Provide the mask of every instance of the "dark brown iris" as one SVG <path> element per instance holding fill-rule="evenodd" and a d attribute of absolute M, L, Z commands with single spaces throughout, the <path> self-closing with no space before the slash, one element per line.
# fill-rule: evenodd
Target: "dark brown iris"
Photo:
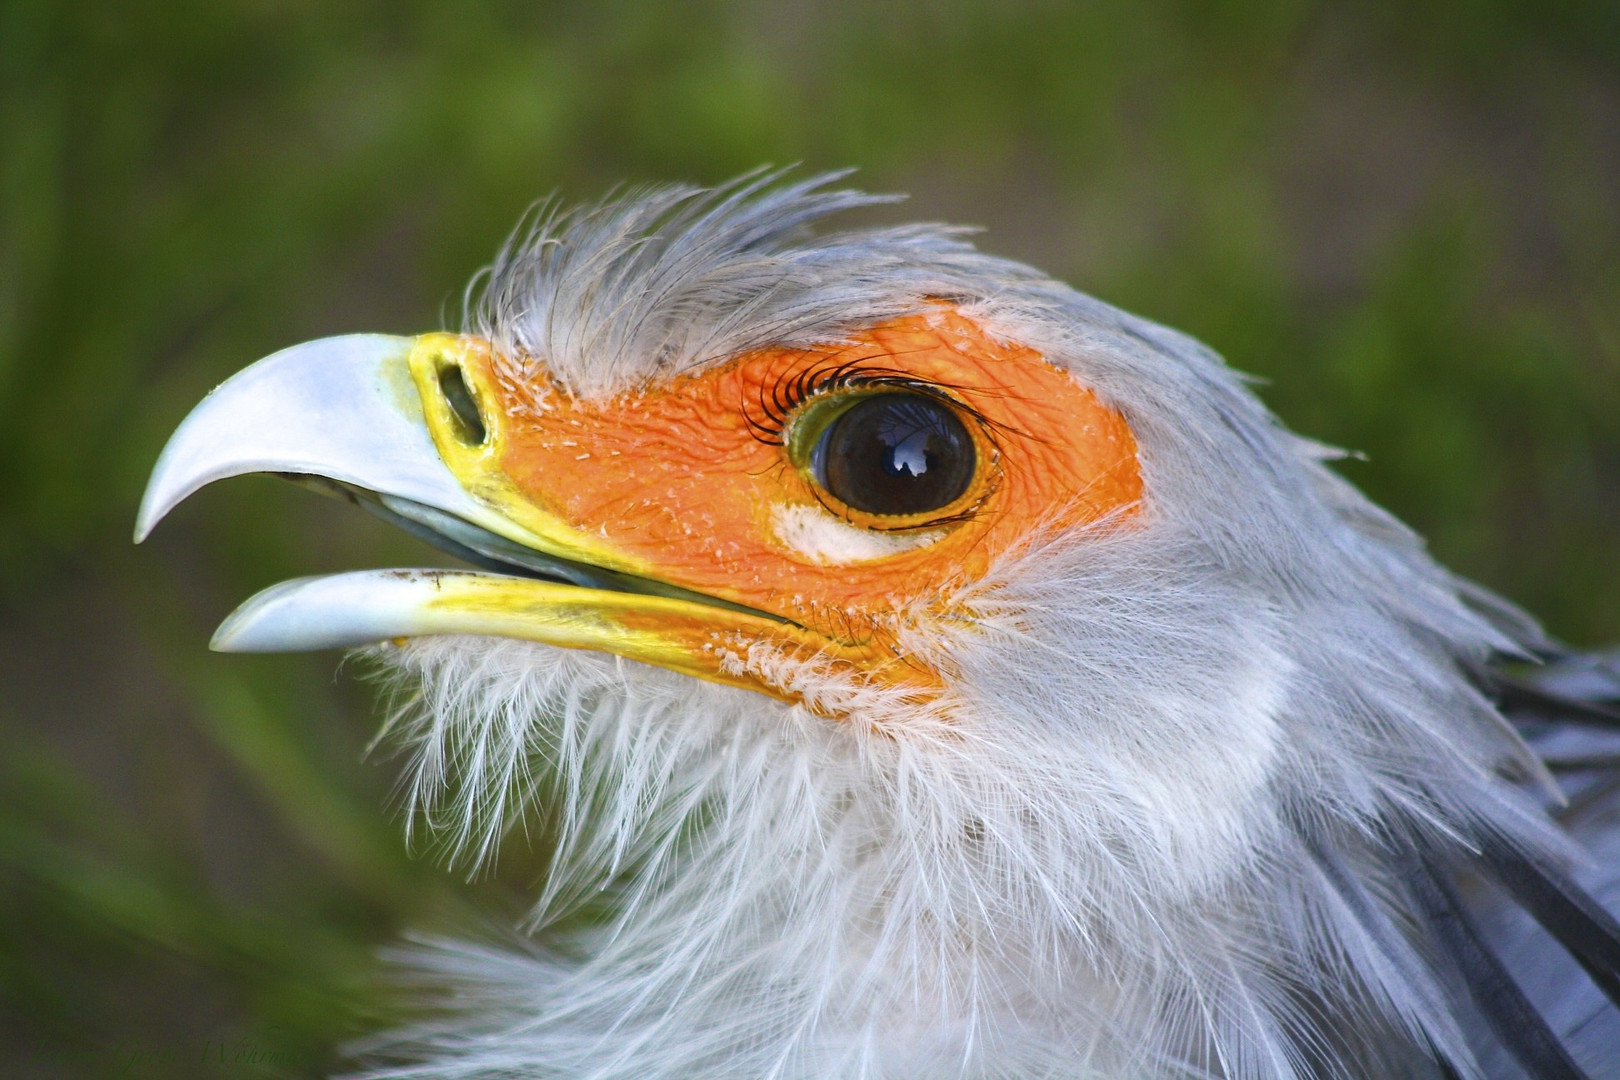
<path fill-rule="evenodd" d="M 975 444 L 963 423 L 947 404 L 925 394 L 896 392 L 870 395 L 846 410 L 828 425 L 815 446 L 811 463 L 816 477 L 828 492 L 855 510 L 889 516 L 916 515 L 943 508 L 960 498 L 972 481 L 976 464 Z"/>

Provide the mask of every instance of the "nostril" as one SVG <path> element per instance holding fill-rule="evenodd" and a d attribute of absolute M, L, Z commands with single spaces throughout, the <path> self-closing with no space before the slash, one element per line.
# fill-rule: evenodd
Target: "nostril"
<path fill-rule="evenodd" d="M 438 373 L 439 387 L 456 420 L 457 434 L 461 441 L 470 446 L 482 445 L 487 437 L 487 431 L 479 410 L 465 379 L 464 373 L 459 365 L 450 364 L 441 368 Z"/>

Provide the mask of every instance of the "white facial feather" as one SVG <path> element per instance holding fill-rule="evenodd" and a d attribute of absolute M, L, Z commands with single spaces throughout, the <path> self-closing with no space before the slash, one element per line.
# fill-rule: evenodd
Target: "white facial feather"
<path fill-rule="evenodd" d="M 937 530 L 898 532 L 881 532 L 852 526 L 818 506 L 789 505 L 776 508 L 773 512 L 774 532 L 783 546 L 819 565 L 848 565 L 872 562 L 934 543 L 946 534 Z"/>
<path fill-rule="evenodd" d="M 664 1078 L 1216 1077 L 1274 1080 L 1321 1068 L 1413 1067 L 1395 1046 L 1431 1045 L 1470 1061 L 1446 994 L 1407 935 L 1396 891 L 1369 851 L 1396 818 L 1445 835 L 1481 821 L 1547 846 L 1528 801 L 1495 774 L 1524 753 L 1466 677 L 1466 667 L 1536 640 L 1527 620 L 1437 568 L 1415 537 L 1324 467 L 1325 450 L 1285 432 L 1230 370 L 1203 347 L 1011 263 L 975 253 L 956 231 L 925 227 L 807 237 L 808 221 L 872 199 L 759 175 L 713 193 L 667 189 L 544 220 L 496 262 L 473 321 L 519 365 L 544 365 L 574 394 L 608 394 L 769 344 L 818 344 L 946 297 L 999 336 L 1039 350 L 1123 413 L 1138 439 L 1147 502 L 1138 518 L 1030 540 L 947 606 L 964 614 L 941 624 L 927 602 L 893 614 L 904 644 L 953 677 L 947 699 L 925 711 L 834 670 L 755 649 L 731 661 L 852 714 L 835 723 L 794 705 L 606 656 L 490 639 L 425 639 L 378 652 L 405 690 L 396 732 L 415 752 L 410 799 L 429 827 L 467 857 L 483 860 L 525 815 L 544 819 L 558 846 L 526 940 L 507 947 L 424 945 L 408 959 L 454 993 L 450 1013 L 376 1045 L 386 1076 Z M 1303 836 L 1333 838 L 1373 898 L 1352 912 Z M 835 561 L 870 555 L 790 528 L 796 542 Z"/>

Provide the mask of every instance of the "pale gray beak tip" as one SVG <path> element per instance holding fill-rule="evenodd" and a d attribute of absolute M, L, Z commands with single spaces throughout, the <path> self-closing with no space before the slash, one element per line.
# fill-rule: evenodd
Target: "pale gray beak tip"
<path fill-rule="evenodd" d="M 133 538 L 136 544 L 143 542 L 163 518 L 181 501 L 202 485 L 195 482 L 187 483 L 188 477 L 175 475 L 176 444 L 182 441 L 180 437 L 188 425 L 183 423 L 160 456 L 146 485 L 136 517 Z"/>
<path fill-rule="evenodd" d="M 289 636 L 285 618 L 279 618 L 289 595 L 298 593 L 313 579 L 305 578 L 284 582 L 261 591 L 237 607 L 216 629 L 209 642 L 210 650 L 223 653 L 251 653 L 285 651 L 281 646 Z"/>
<path fill-rule="evenodd" d="M 229 477 L 258 472 L 314 474 L 370 490 L 384 490 L 460 513 L 471 501 L 441 461 L 430 437 L 407 363 L 414 338 L 361 334 L 322 339 L 285 349 L 240 371 L 208 395 L 177 428 L 156 463 L 137 515 L 133 538 L 139 544 L 174 506 L 205 485 Z"/>
<path fill-rule="evenodd" d="M 210 641 L 211 650 L 227 653 L 269 653 L 351 648 L 377 643 L 398 637 L 454 631 L 454 616 L 437 615 L 430 606 L 443 580 L 471 576 L 464 572 L 427 570 L 374 570 L 296 579 L 271 586 L 245 601 L 222 622 Z"/>
<path fill-rule="evenodd" d="M 172 507 L 174 502 L 162 506 L 157 497 L 157 486 L 153 483 L 149 483 L 141 502 L 136 518 L 133 533 L 133 543 L 138 544 L 143 542 Z"/>

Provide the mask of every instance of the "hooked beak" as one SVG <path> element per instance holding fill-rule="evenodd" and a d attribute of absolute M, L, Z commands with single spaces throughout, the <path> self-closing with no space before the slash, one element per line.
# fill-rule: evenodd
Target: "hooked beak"
<path fill-rule="evenodd" d="M 488 343 L 469 337 L 433 333 L 417 338 L 358 334 L 315 341 L 278 352 L 231 377 L 193 410 L 172 436 L 155 467 L 136 519 L 135 538 L 139 543 L 174 506 L 207 483 L 247 473 L 275 473 L 335 492 L 479 567 L 484 571 L 367 570 L 285 582 L 253 596 L 224 621 L 211 647 L 228 652 L 274 652 L 346 647 L 432 634 L 487 634 L 607 652 L 714 681 L 793 698 L 745 673 L 738 658 L 753 644 L 827 647 L 784 618 L 664 583 L 651 568 L 519 496 L 498 466 L 504 431 L 487 384 Z"/>

